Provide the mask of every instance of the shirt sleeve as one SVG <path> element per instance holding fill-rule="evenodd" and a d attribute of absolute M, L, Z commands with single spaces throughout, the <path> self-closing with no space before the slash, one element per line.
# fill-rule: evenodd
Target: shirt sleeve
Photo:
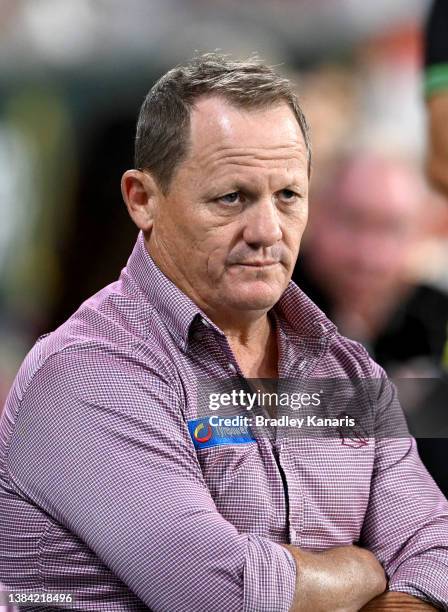
<path fill-rule="evenodd" d="M 32 380 L 23 398 L 9 452 L 10 478 L 19 491 L 87 544 L 100 560 L 153 611 L 182 610 L 186 612 L 209 611 L 288 612 L 294 595 L 296 572 L 294 559 L 285 548 L 258 535 L 241 533 L 220 515 L 206 486 L 180 406 L 181 398 L 160 368 L 151 369 L 134 360 L 103 350 L 66 351 L 50 358 Z"/>
<path fill-rule="evenodd" d="M 398 427 L 400 435 L 396 436 L 389 423 L 390 418 L 396 423 L 401 421 L 402 410 L 399 404 L 395 387 L 387 378 L 384 372 L 377 364 L 372 364 L 378 377 L 377 416 L 377 430 L 375 462 L 371 486 L 371 492 L 362 532 L 361 544 L 373 552 L 384 567 L 389 580 L 388 590 L 403 592 L 418 597 L 444 609 L 448 609 L 448 503 L 420 460 L 414 438 L 403 434 L 402 426 Z"/>

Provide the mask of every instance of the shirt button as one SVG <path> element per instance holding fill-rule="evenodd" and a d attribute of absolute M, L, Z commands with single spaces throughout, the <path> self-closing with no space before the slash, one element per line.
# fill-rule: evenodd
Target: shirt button
<path fill-rule="evenodd" d="M 303 359 L 300 363 L 298 367 L 300 369 L 298 370 L 303 370 L 306 366 L 307 364 L 307 360 L 305 359 Z"/>
<path fill-rule="evenodd" d="M 228 370 L 234 374 L 236 374 L 237 370 L 233 363 L 229 362 L 227 368 L 228 366 Z"/>
<path fill-rule="evenodd" d="M 297 531 L 293 528 L 291 528 L 290 531 L 290 538 L 291 542 L 294 542 L 296 540 L 297 536 Z"/>
<path fill-rule="evenodd" d="M 208 328 L 209 326 L 210 328 L 210 325 L 208 321 L 207 321 L 203 318 L 201 318 L 201 322 L 204 326 Z"/>
<path fill-rule="evenodd" d="M 322 322 L 318 322 L 315 327 L 316 331 L 323 333 L 323 334 L 326 333 L 327 329 L 325 324 Z"/>

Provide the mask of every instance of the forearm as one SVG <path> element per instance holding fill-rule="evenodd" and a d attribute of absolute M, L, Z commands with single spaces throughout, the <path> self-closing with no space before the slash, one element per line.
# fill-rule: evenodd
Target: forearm
<path fill-rule="evenodd" d="M 339 547 L 319 553 L 308 552 L 292 546 L 286 546 L 293 556 L 296 563 L 296 588 L 292 606 L 290 612 L 317 612 L 331 610 L 335 612 L 354 612 L 358 610 L 373 598 L 383 593 L 386 587 L 386 579 L 383 569 L 373 555 L 368 551 L 355 546 Z"/>
<path fill-rule="evenodd" d="M 416 612 L 425 611 L 429 612 L 439 609 L 423 601 L 405 593 L 389 591 L 373 599 L 362 608 L 361 612 L 400 612 L 403 610 L 415 611 Z"/>

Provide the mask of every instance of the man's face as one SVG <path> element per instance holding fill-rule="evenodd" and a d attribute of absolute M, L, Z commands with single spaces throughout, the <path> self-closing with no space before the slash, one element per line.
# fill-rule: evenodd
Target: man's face
<path fill-rule="evenodd" d="M 419 221 L 420 200 L 422 196 L 420 184 L 409 167 L 404 164 L 374 158 L 355 161 L 334 187 L 335 201 L 330 200 L 318 206 L 310 228 L 310 253 L 316 278 L 335 299 L 353 303 L 361 301 L 372 301 L 372 296 L 381 301 L 383 295 L 399 289 L 410 254 L 415 246 Z"/>
<path fill-rule="evenodd" d="M 268 310 L 277 302 L 289 282 L 298 253 L 301 238 L 307 221 L 308 205 L 307 153 L 301 131 L 293 113 L 286 103 L 263 110 L 242 110 L 217 97 L 205 97 L 198 101 L 191 115 L 190 149 L 187 158 L 175 171 L 168 194 L 157 199 L 153 226 L 148 245 L 149 251 L 164 273 L 202 308 L 207 312 L 223 316 Z"/>

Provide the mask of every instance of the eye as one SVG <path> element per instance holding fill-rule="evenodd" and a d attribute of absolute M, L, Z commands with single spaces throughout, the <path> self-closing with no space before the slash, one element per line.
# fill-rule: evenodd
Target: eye
<path fill-rule="evenodd" d="M 217 200 L 224 203 L 228 205 L 230 204 L 234 204 L 239 203 L 240 199 L 240 192 L 232 192 L 227 194 L 226 194 L 217 198 Z"/>
<path fill-rule="evenodd" d="M 299 196 L 297 193 L 290 189 L 284 189 L 280 191 L 280 196 L 283 201 L 290 202 L 294 202 Z"/>

